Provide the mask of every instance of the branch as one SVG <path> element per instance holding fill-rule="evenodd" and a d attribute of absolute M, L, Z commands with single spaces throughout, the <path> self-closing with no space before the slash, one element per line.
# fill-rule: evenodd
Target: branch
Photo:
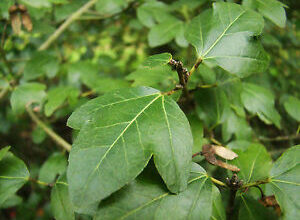
<path fill-rule="evenodd" d="M 279 141 L 283 141 L 296 139 L 300 139 L 300 134 L 295 134 L 297 135 L 285 136 L 280 136 L 272 138 L 266 137 L 258 137 L 259 140 L 264 141 L 274 142 Z"/>
<path fill-rule="evenodd" d="M 26 109 L 28 113 L 32 120 L 46 132 L 57 144 L 69 152 L 70 152 L 72 146 L 68 143 L 61 137 L 52 130 L 46 126 L 46 124 L 39 119 L 34 113 L 28 105 L 26 108 Z"/>
<path fill-rule="evenodd" d="M 193 73 L 198 67 L 202 62 L 203 61 L 201 57 L 199 57 L 196 61 L 196 62 L 192 68 L 189 72 L 190 77 Z"/>
<path fill-rule="evenodd" d="M 47 49 L 53 41 L 55 41 L 70 24 L 77 19 L 85 12 L 97 2 L 97 0 L 91 0 L 85 4 L 70 16 L 55 32 L 39 47 L 39 51 Z"/>

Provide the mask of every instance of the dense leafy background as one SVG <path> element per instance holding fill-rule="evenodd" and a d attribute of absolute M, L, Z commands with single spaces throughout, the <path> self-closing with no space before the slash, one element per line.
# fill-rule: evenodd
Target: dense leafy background
<path fill-rule="evenodd" d="M 256 0 L 231 1 L 242 5 L 206 0 L 99 0 L 75 21 L 44 51 L 40 47 L 66 19 L 88 2 L 84 0 L 18 0 L 27 7 L 33 26 L 32 33 L 24 29 L 17 36 L 9 23 L 9 7 L 15 2 L 10 0 L 0 0 L 1 55 L 0 77 L 0 219 L 75 219 L 90 219 L 87 214 L 92 214 L 96 219 L 137 218 L 141 216 L 153 219 L 180 218 L 225 219 L 225 208 L 228 195 L 225 189 L 220 191 L 211 182 L 211 176 L 223 181 L 232 173 L 208 164 L 200 155 L 192 159 L 202 165 L 190 164 L 191 154 L 200 152 L 203 144 L 220 142 L 234 151 L 240 156 L 230 163 L 242 169 L 238 175 L 245 184 L 268 178 L 270 182 L 262 187 L 266 195 L 274 194 L 281 208 L 283 219 L 299 219 L 299 147 L 290 147 L 299 144 L 300 103 L 299 40 L 299 9 L 295 0 Z M 242 219 L 256 219 L 277 218 L 273 208 L 266 209 L 258 202 L 259 194 L 257 189 L 252 188 L 248 191 L 238 193 L 235 217 Z M 177 73 L 167 65 L 171 58 L 179 60 L 190 70 L 197 59 L 203 62 L 190 78 L 188 85 L 190 96 L 180 98 L 180 91 L 171 97 L 163 96 L 157 91 L 168 92 L 178 83 Z M 37 125 L 27 108 L 31 104 L 37 117 L 69 143 L 74 143 L 67 174 L 68 154 Z M 135 143 L 127 157 L 122 158 L 125 142 Z M 92 135 L 96 128 L 117 124 L 112 130 L 98 131 L 96 137 Z M 106 151 L 92 146 L 105 145 L 112 140 L 116 142 Z M 93 176 L 93 171 L 99 162 L 105 164 L 101 176 L 97 171 Z M 115 102 L 121 103 L 109 109 L 100 107 Z M 83 190 L 84 175 L 89 177 L 87 186 Z M 105 182 L 92 181 L 105 175 Z M 144 145 L 145 150 L 139 151 L 138 145 Z M 143 138 L 138 142 L 141 130 Z M 101 121 L 97 115 L 106 119 Z"/>

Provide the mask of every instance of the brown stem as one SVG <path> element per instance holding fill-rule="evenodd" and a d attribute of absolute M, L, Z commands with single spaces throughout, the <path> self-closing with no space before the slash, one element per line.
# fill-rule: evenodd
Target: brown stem
<path fill-rule="evenodd" d="M 243 183 L 243 181 L 238 179 L 237 175 L 236 174 L 232 174 L 234 175 L 230 178 L 232 179 L 227 178 L 227 185 L 230 189 L 230 194 L 226 210 L 226 218 L 227 220 L 231 220 L 233 219 L 234 209 L 236 193 L 238 189 L 242 187 Z"/>

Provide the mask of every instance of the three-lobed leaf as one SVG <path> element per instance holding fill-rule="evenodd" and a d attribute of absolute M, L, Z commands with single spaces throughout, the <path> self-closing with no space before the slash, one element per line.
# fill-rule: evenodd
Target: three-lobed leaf
<path fill-rule="evenodd" d="M 193 19 L 186 31 L 186 38 L 195 48 L 200 59 L 204 62 L 211 62 L 216 64 L 228 71 L 241 77 L 248 75 L 253 72 L 261 72 L 268 66 L 268 58 L 259 41 L 254 37 L 261 34 L 264 25 L 264 21 L 261 15 L 251 10 L 249 10 L 237 4 L 231 3 L 218 2 L 213 4 L 213 10 L 208 10 Z"/>
<path fill-rule="evenodd" d="M 192 146 L 193 142 L 189 124 L 185 116 L 176 103 L 170 97 L 166 97 L 158 91 L 151 88 L 141 87 L 119 90 L 105 95 L 90 101 L 72 114 L 68 121 L 70 128 L 81 129 L 72 147 L 69 159 L 68 176 L 70 195 L 77 211 L 91 213 L 95 210 L 91 207 L 102 200 L 134 179 L 144 168 L 153 154 L 156 167 L 170 191 L 177 193 L 186 189 L 191 162 Z"/>

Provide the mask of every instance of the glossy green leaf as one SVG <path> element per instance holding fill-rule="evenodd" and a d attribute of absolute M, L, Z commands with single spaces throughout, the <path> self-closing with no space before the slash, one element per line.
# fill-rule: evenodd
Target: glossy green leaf
<path fill-rule="evenodd" d="M 269 185 L 272 191 L 275 195 L 277 202 L 278 202 L 283 213 L 283 219 L 289 220 L 290 219 L 300 219 L 300 197 L 299 193 L 300 187 L 300 144 L 287 150 L 274 164 L 271 171 L 271 183 L 267 185 Z"/>
<path fill-rule="evenodd" d="M 169 42 L 176 37 L 178 29 L 180 29 L 181 23 L 183 23 L 179 20 L 175 18 L 171 18 L 173 19 L 168 19 L 165 21 L 152 27 L 148 35 L 148 40 L 150 47 L 155 47 L 160 46 Z"/>
<path fill-rule="evenodd" d="M 153 154 L 156 167 L 167 185 L 170 191 L 178 193 L 186 188 L 191 163 L 192 147 L 192 137 L 188 121 L 178 106 L 170 97 L 166 97 L 158 91 L 151 88 L 140 87 L 128 89 L 118 90 L 90 101 L 72 114 L 68 121 L 69 126 L 76 129 L 81 129 L 74 143 L 69 157 L 68 178 L 71 199 L 79 212 L 90 212 L 87 206 L 100 201 L 132 180 L 143 170 Z"/>
<path fill-rule="evenodd" d="M 11 153 L 7 152 L 0 162 L 0 206 L 10 197 L 15 194 L 17 190 L 21 188 L 28 180 L 29 176 L 29 173 L 27 168 L 23 161 L 16 157 Z"/>
<path fill-rule="evenodd" d="M 218 188 L 215 186 L 213 186 L 213 194 L 212 192 L 213 206 L 212 215 L 210 219 L 215 220 L 226 220 L 226 214 L 225 209 L 223 203 L 223 199 Z"/>
<path fill-rule="evenodd" d="M 192 154 L 197 153 L 202 151 L 202 148 L 204 136 L 203 125 L 202 123 L 196 115 L 190 115 L 189 114 L 188 119 L 190 123 L 191 128 L 193 137 L 193 147 Z"/>
<path fill-rule="evenodd" d="M 65 101 L 68 97 L 72 96 L 76 96 L 75 97 L 79 95 L 79 91 L 76 89 L 72 87 L 66 87 L 60 86 L 62 87 L 56 87 L 50 90 L 47 95 L 47 102 L 44 109 L 45 111 L 45 115 L 47 116 L 51 116 L 55 110 L 61 106 Z"/>
<path fill-rule="evenodd" d="M 187 39 L 196 49 L 198 55 L 204 62 L 211 62 L 216 64 L 228 71 L 241 77 L 248 75 L 253 72 L 261 72 L 268 66 L 268 57 L 258 40 L 253 36 L 257 36 L 261 34 L 264 24 L 262 16 L 255 12 L 247 9 L 237 4 L 231 3 L 218 2 L 213 4 L 213 10 L 209 10 L 194 18 L 187 29 L 186 34 Z"/>
<path fill-rule="evenodd" d="M 158 66 L 162 66 L 168 64 L 171 59 L 172 59 L 172 55 L 169 53 L 163 53 L 159 54 L 153 55 L 149 57 L 142 63 L 142 67 L 148 68 L 152 68 Z"/>
<path fill-rule="evenodd" d="M 62 174 L 66 171 L 67 163 L 66 156 L 60 153 L 55 153 L 51 155 L 50 155 L 43 165 L 42 166 L 39 172 L 39 180 L 43 182 L 49 183 L 53 183 L 55 179 L 58 174 Z"/>
<path fill-rule="evenodd" d="M 36 103 L 41 104 L 46 95 L 45 91 L 45 85 L 38 83 L 26 83 L 18 86 L 13 92 L 10 100 L 12 108 L 15 113 L 20 114 L 24 112 L 27 105 L 31 103 Z"/>
<path fill-rule="evenodd" d="M 265 207 L 256 200 L 248 196 L 244 196 L 242 195 L 240 199 L 239 218 L 237 219 L 244 220 L 263 220 L 270 219 L 274 220 L 278 219 L 278 218 L 272 208 L 267 208 Z"/>
<path fill-rule="evenodd" d="M 56 220 L 71 220 L 75 219 L 74 208 L 71 202 L 69 197 L 68 186 L 66 179 L 66 175 L 61 175 L 58 179 L 53 188 L 51 192 L 51 208 L 53 212 L 53 214 Z"/>
<path fill-rule="evenodd" d="M 110 219 L 153 219 L 157 220 L 170 219 L 209 219 L 212 213 L 212 196 L 215 191 L 212 183 L 207 176 L 204 170 L 198 164 L 193 164 L 191 175 L 189 179 L 189 184 L 187 189 L 177 195 L 172 194 L 163 187 L 162 182 L 154 172 L 144 172 L 136 179 L 128 185 L 101 203 L 98 211 L 94 219 L 96 220 L 101 219 L 109 220 Z"/>
<path fill-rule="evenodd" d="M 56 74 L 58 70 L 59 64 L 59 62 L 56 57 L 51 54 L 47 52 L 43 51 L 44 52 L 36 52 L 32 57 L 26 64 L 24 70 L 24 79 L 28 81 L 29 80 L 35 79 L 41 76 L 46 75 L 49 77 L 54 77 Z"/>
<path fill-rule="evenodd" d="M 7 199 L 6 200 L 0 207 L 0 209 L 5 209 L 13 207 L 21 204 L 23 201 L 22 197 L 19 196 L 15 194 L 14 194 Z"/>
<path fill-rule="evenodd" d="M 281 118 L 274 105 L 274 100 L 275 98 L 271 91 L 263 87 L 254 84 L 248 83 L 243 83 L 243 90 L 241 94 L 241 99 L 245 108 L 251 113 L 253 114 L 257 114 L 259 118 L 265 122 L 265 123 L 270 124 L 274 123 L 278 128 L 281 128 L 280 122 Z"/>
<path fill-rule="evenodd" d="M 269 154 L 263 145 L 257 144 L 251 144 L 253 145 L 249 145 L 247 149 L 243 151 L 244 150 L 234 150 L 234 152 L 238 154 L 238 157 L 228 163 L 235 165 L 239 168 L 240 168 L 240 172 L 238 174 L 239 179 L 243 180 L 245 184 L 246 183 L 252 182 L 260 180 L 264 180 L 268 178 L 270 174 L 270 172 L 272 165 L 272 160 Z"/>
<path fill-rule="evenodd" d="M 295 97 L 291 96 L 290 95 L 284 103 L 284 107 L 288 114 L 292 117 L 299 122 L 300 122 L 300 100 Z"/>

